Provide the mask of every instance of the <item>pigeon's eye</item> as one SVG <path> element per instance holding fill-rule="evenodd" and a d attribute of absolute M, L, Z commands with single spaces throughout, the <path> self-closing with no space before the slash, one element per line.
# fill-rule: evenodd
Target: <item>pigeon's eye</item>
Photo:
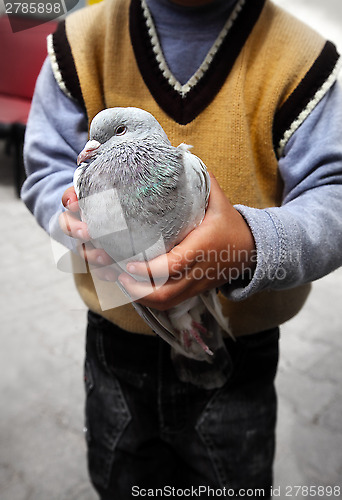
<path fill-rule="evenodd" d="M 126 134 L 124 133 L 128 130 L 127 129 L 125 126 L 121 125 L 120 125 L 115 129 L 115 135 L 121 135 Z"/>

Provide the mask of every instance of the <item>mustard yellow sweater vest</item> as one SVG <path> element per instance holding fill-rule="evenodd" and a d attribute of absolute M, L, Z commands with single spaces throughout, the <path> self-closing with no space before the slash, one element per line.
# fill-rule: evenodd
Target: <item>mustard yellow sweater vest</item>
<path fill-rule="evenodd" d="M 49 46 L 54 69 L 61 87 L 84 104 L 90 122 L 94 115 L 104 108 L 119 106 L 136 106 L 151 112 L 161 124 L 173 145 L 183 142 L 194 145 L 193 152 L 200 157 L 214 174 L 231 202 L 261 208 L 280 205 L 282 195 L 282 185 L 277 166 L 278 158 L 287 140 L 323 95 L 336 61 L 334 48 L 313 31 L 268 1 L 260 0 L 240 1 L 216 46 L 188 86 L 181 87 L 174 79 L 165 64 L 146 5 L 138 0 L 115 0 L 104 2 L 77 12 L 67 18 L 66 23 L 60 26 Z M 295 289 L 282 291 L 264 291 L 240 302 L 232 302 L 221 296 L 225 314 L 229 317 L 234 335 L 249 334 L 278 325 L 294 316 L 301 309 L 310 288 L 306 285 Z M 87 306 L 128 331 L 152 333 L 134 310 L 131 304 L 107 310 L 101 310 L 90 274 L 74 274 L 77 288 Z"/>

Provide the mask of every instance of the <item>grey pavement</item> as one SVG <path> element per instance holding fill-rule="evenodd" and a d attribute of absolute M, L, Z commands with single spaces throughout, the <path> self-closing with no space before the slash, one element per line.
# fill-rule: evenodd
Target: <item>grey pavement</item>
<path fill-rule="evenodd" d="M 56 270 L 49 238 L 14 193 L 11 160 L 3 153 L 4 145 L 0 140 L 0 223 L 2 238 L 0 249 L 1 295 L 0 402 L 0 500 L 95 500 L 96 496 L 88 480 L 86 464 L 86 451 L 83 434 L 83 413 L 84 399 L 82 374 L 86 309 L 75 291 L 72 276 Z M 301 314 L 282 327 L 281 344 L 281 357 L 277 381 L 279 403 L 277 452 L 275 463 L 275 481 L 277 498 L 307 498 L 306 488 L 299 489 L 294 486 L 322 486 L 326 488 L 324 494 L 310 494 L 325 499 L 342 497 L 334 493 L 334 487 L 342 487 L 342 269 L 314 283 L 312 292 Z M 341 46 L 342 5 L 340 1 L 278 0 L 280 4 L 293 10 L 309 22 L 315 23 Z"/>

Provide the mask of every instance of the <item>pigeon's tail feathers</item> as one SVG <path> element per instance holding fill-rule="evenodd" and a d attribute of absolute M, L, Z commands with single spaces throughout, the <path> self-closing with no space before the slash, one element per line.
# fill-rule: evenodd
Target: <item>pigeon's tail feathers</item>
<path fill-rule="evenodd" d="M 133 307 L 140 316 L 154 332 L 164 340 L 170 344 L 173 349 L 183 356 L 199 360 L 205 360 L 209 361 L 210 356 L 212 353 L 205 343 L 191 334 L 191 332 L 194 328 L 190 326 L 189 331 L 189 343 L 184 342 L 183 333 L 178 330 L 173 321 L 167 313 L 149 308 L 133 301 L 129 294 L 122 285 L 118 282 L 119 288 L 126 296 L 132 300 Z M 178 322 L 182 323 L 185 317 L 189 317 L 191 324 L 192 320 L 189 314 L 192 305 L 192 298 L 185 301 L 186 305 L 182 308 L 182 304 L 173 309 L 180 308 Z M 198 297 L 193 298 L 197 301 L 198 308 Z M 191 336 L 194 341 L 190 340 Z"/>
<path fill-rule="evenodd" d="M 122 286 L 119 280 L 117 283 L 120 289 L 132 302 L 133 307 L 140 316 L 154 332 L 162 338 L 172 346 L 179 348 L 179 343 L 176 332 L 174 331 L 172 326 L 170 322 L 168 322 L 166 316 L 165 316 L 164 320 L 158 316 L 157 312 L 132 300 L 126 289 Z"/>
<path fill-rule="evenodd" d="M 172 346 L 178 345 L 178 340 L 176 334 L 173 330 L 171 324 L 165 324 L 159 316 L 151 309 L 138 303 L 132 302 L 133 306 L 138 313 L 145 321 L 155 333 Z"/>
<path fill-rule="evenodd" d="M 132 301 L 133 306 L 137 312 L 153 330 L 157 334 L 171 346 L 171 356 L 177 374 L 181 381 L 192 384 L 205 389 L 215 389 L 223 386 L 231 375 L 233 365 L 229 354 L 224 343 L 219 329 L 214 330 L 209 336 L 210 341 L 214 348 L 212 352 L 208 347 L 207 353 L 201 348 L 197 342 L 190 342 L 191 350 L 187 349 L 183 343 L 185 338 L 180 337 L 178 332 L 174 330 L 165 313 L 154 310 Z M 128 293 L 118 281 L 119 288 L 129 297 Z M 198 349 L 194 349 L 196 345 Z"/>
<path fill-rule="evenodd" d="M 236 340 L 229 326 L 229 322 L 227 318 L 223 315 L 222 308 L 220 301 L 215 289 L 213 289 L 208 292 L 200 294 L 199 296 L 203 302 L 205 306 L 221 328 L 225 332 L 234 340 Z"/>
<path fill-rule="evenodd" d="M 212 353 L 206 344 L 201 340 L 199 332 L 197 335 L 195 329 L 192 325 L 193 321 L 188 312 L 178 319 L 182 325 L 187 315 L 189 317 L 190 323 L 184 331 L 181 331 L 176 328 L 173 322 L 169 317 L 167 313 L 149 308 L 135 302 L 133 302 L 133 306 L 139 314 L 157 335 L 170 344 L 173 350 L 188 358 L 204 361 L 208 361 Z M 187 341 L 184 340 L 184 335 L 189 340 Z"/>

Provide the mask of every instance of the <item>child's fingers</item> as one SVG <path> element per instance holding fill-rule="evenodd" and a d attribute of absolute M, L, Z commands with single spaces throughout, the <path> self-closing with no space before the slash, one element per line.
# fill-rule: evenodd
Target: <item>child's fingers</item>
<path fill-rule="evenodd" d="M 153 275 L 153 279 L 164 278 L 170 276 L 169 269 L 169 254 L 163 254 L 150 261 L 129 262 L 126 267 L 129 273 L 144 278 L 149 278 Z M 153 270 L 151 269 L 150 264 L 153 263 Z"/>
<path fill-rule="evenodd" d="M 78 245 L 78 250 L 81 256 L 88 264 L 100 267 L 110 266 L 114 262 L 111 258 L 104 250 L 99 248 L 95 248 L 91 242 L 86 242 Z"/>
<path fill-rule="evenodd" d="M 60 214 L 59 219 L 59 224 L 63 232 L 69 236 L 85 241 L 88 241 L 90 238 L 87 227 L 87 224 L 83 222 L 72 213 L 67 211 Z"/>
<path fill-rule="evenodd" d="M 127 264 L 127 269 L 129 273 L 145 277 L 149 275 L 155 279 L 178 276 L 186 270 L 187 270 L 195 265 L 199 252 L 195 249 L 200 248 L 199 244 L 203 242 L 201 241 L 202 233 L 202 229 L 200 225 L 199 227 L 189 233 L 182 242 L 175 246 L 171 251 L 166 254 L 163 254 L 147 262 L 134 262 Z M 200 233 L 198 238 L 198 232 Z"/>
<path fill-rule="evenodd" d="M 121 271 L 112 266 L 104 266 L 106 267 L 101 267 L 92 269 L 92 275 L 95 276 L 102 281 L 107 281 L 116 282 Z"/>

